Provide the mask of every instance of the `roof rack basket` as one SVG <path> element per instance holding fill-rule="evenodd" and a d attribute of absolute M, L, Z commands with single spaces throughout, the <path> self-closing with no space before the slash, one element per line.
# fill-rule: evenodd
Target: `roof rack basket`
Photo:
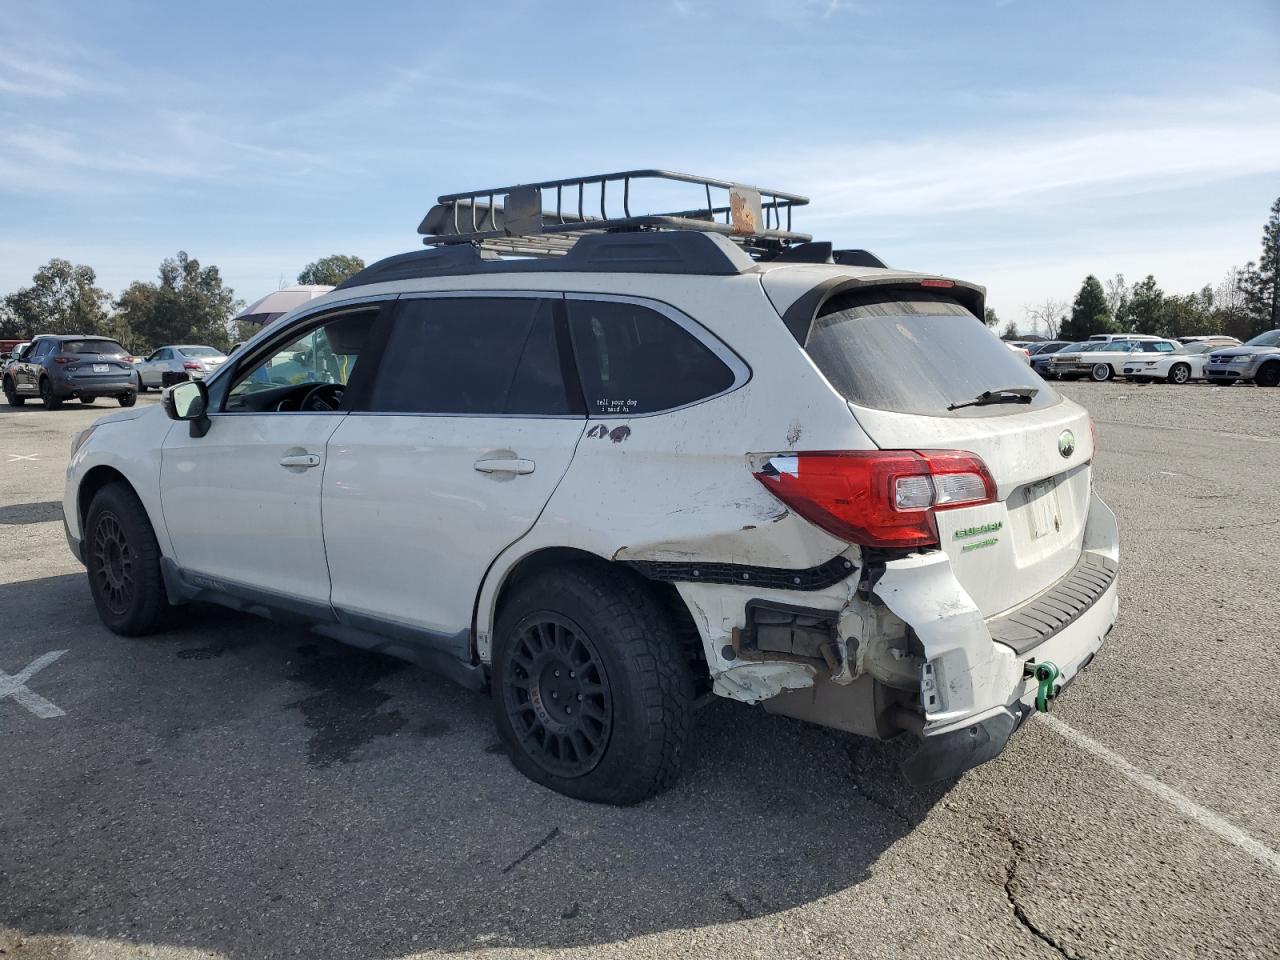
<path fill-rule="evenodd" d="M 561 256 L 587 233 L 643 231 L 701 231 L 726 235 L 754 257 L 772 258 L 790 246 L 811 241 L 810 235 L 792 232 L 792 208 L 808 204 L 808 198 L 789 193 L 674 172 L 645 169 L 442 195 L 417 230 L 427 245 L 468 243 L 499 254 L 539 257 Z M 695 209 L 672 212 L 633 213 L 631 206 L 632 182 L 646 179 L 703 186 L 707 205 Z M 727 191 L 727 197 L 717 206 L 712 192 Z M 554 207 L 543 205 L 554 190 Z M 611 193 L 608 184 L 620 184 Z"/>

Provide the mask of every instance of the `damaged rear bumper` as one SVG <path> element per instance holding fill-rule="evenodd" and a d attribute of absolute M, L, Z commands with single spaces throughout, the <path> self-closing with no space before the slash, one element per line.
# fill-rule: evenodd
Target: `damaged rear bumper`
<path fill-rule="evenodd" d="M 1118 607 L 1118 535 L 1114 515 L 1099 498 L 1092 496 L 1080 563 L 1067 577 L 1013 612 L 987 621 L 952 576 L 945 556 L 934 554 L 891 562 L 875 590 L 894 613 L 910 625 L 924 646 L 926 664 L 922 686 L 924 716 L 920 750 L 903 765 L 907 780 L 920 783 L 951 777 L 997 756 L 1034 707 L 1038 683 L 1028 675 L 1028 665 L 1050 661 L 1059 668 L 1059 690 L 1065 688 L 1093 659 L 1114 624 Z M 1048 609 L 1058 610 L 1059 623 L 1044 615 Z M 1066 597 L 1076 597 L 1074 605 L 1063 602 Z"/>

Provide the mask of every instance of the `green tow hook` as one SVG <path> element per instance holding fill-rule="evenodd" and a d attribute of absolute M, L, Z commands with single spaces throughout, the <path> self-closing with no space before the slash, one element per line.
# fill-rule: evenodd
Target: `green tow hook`
<path fill-rule="evenodd" d="M 1060 675 L 1060 669 L 1052 661 L 1045 661 L 1035 666 L 1033 675 L 1038 684 L 1038 688 L 1035 700 L 1035 707 L 1038 712 L 1047 713 L 1049 709 L 1049 701 L 1055 697 L 1059 688 L 1057 682 Z"/>

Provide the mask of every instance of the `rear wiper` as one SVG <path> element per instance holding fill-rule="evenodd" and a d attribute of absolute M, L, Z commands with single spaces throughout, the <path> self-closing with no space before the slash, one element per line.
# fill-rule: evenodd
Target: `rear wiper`
<path fill-rule="evenodd" d="M 974 406 L 982 406 L 1003 403 L 1018 403 L 1029 404 L 1038 392 L 1038 388 L 1027 386 L 1014 386 L 985 391 L 972 400 L 960 403 L 955 403 L 947 406 L 948 411 Z"/>

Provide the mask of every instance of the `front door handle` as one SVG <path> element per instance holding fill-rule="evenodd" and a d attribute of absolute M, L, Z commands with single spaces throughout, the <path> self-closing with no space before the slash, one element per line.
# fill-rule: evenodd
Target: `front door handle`
<path fill-rule="evenodd" d="M 299 455 L 290 455 L 282 457 L 279 462 L 281 466 L 288 468 L 310 468 L 320 465 L 320 456 L 313 454 L 301 454 Z"/>
<path fill-rule="evenodd" d="M 514 458 L 504 458 L 502 459 L 483 459 L 475 461 L 474 469 L 483 473 L 508 473 L 521 475 L 534 473 L 535 465 L 533 460 Z"/>

